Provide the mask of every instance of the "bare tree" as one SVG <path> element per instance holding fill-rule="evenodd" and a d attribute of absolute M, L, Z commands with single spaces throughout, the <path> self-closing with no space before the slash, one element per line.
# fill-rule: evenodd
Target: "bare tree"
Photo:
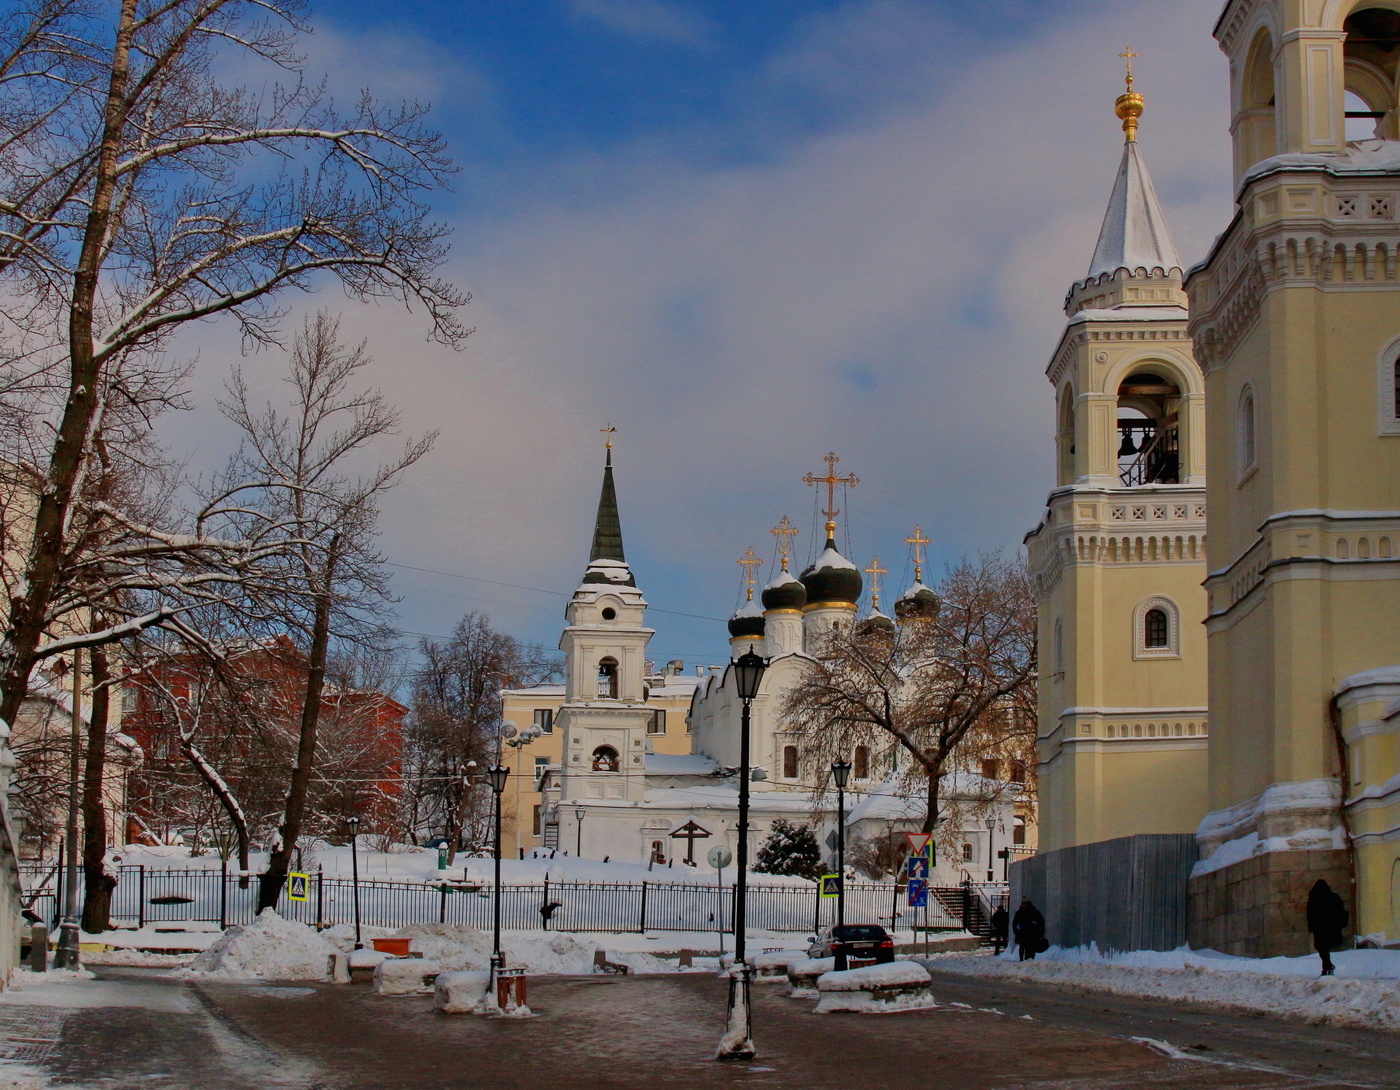
<path fill-rule="evenodd" d="M 425 199 L 450 171 L 441 139 L 424 125 L 425 108 L 414 103 L 387 109 L 366 96 L 339 112 L 321 85 L 301 79 L 296 43 L 305 30 L 297 0 L 19 0 L 0 19 L 0 413 L 44 421 L 26 433 L 35 491 L 0 650 L 0 718 L 12 724 L 69 576 L 75 504 L 92 469 L 105 414 L 121 404 L 153 406 L 179 401 L 181 372 L 162 361 L 172 336 L 190 323 L 228 314 L 252 345 L 278 342 L 279 298 L 325 277 L 339 281 L 353 297 L 396 299 L 423 307 L 436 338 L 453 344 L 468 333 L 455 315 L 467 297 L 434 276 L 445 255 L 446 229 L 430 220 Z M 126 528 L 154 550 L 177 554 L 207 545 L 136 522 Z M 163 620 L 170 614 L 158 607 L 83 636 L 93 646 Z M 233 86 L 221 75 L 247 64 L 268 66 L 288 79 Z M 100 509 L 107 518 L 124 521 L 118 509 Z"/>
<path fill-rule="evenodd" d="M 473 792 L 469 774 L 473 762 L 482 770 L 497 760 L 500 751 L 501 689 L 539 684 L 559 677 L 559 660 L 536 646 L 523 645 L 513 637 L 494 628 L 486 614 L 471 611 L 458 621 L 449 640 L 421 639 L 419 648 L 423 661 L 411 679 L 411 711 L 406 756 L 412 827 L 445 837 L 449 846 L 449 860 L 472 841 L 471 829 L 483 831 L 487 805 L 485 792 Z"/>
<path fill-rule="evenodd" d="M 952 773 L 968 771 L 977 755 L 979 733 L 991 732 L 1008 707 L 1033 700 L 1036 671 L 1035 608 L 1023 562 L 992 554 L 965 561 L 949 571 L 938 587 L 939 608 L 905 617 L 896 630 L 859 625 L 831 633 L 823 641 L 784 700 L 785 727 L 804 735 L 803 763 L 812 780 L 829 789 L 823 777 L 833 759 L 849 759 L 856 745 L 868 745 L 891 765 L 902 767 L 904 783 L 926 803 L 923 832 L 937 832 L 946 807 L 944 780 Z"/>
<path fill-rule="evenodd" d="M 268 403 L 258 408 L 241 373 L 235 372 L 220 407 L 245 437 L 243 447 L 226 474 L 246 498 L 231 522 L 244 537 L 280 534 L 291 546 L 279 556 L 277 614 L 272 620 L 294 633 L 306 656 L 306 682 L 301 701 L 296 750 L 277 838 L 260 885 L 259 908 L 275 906 L 303 827 L 317 758 L 317 737 L 332 643 L 386 645 L 393 637 L 383 620 L 383 609 L 389 600 L 381 555 L 376 551 L 377 501 L 432 446 L 435 436 L 408 441 L 397 455 L 356 477 L 350 467 L 370 447 L 398 430 L 398 414 L 377 391 L 352 388 L 360 370 L 370 362 L 363 345 L 343 346 L 335 319 L 323 312 L 308 320 L 294 338 L 286 380 L 293 394 L 288 412 Z M 264 488 L 249 490 L 248 481 L 264 481 Z"/>

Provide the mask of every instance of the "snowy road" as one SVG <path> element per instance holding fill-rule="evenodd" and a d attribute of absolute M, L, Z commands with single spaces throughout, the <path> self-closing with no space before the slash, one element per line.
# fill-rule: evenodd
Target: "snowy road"
<path fill-rule="evenodd" d="M 531 980 L 532 1021 L 508 1022 L 435 1015 L 428 998 L 377 998 L 366 987 L 189 983 L 140 970 L 105 969 L 96 983 L 68 986 L 39 1005 L 0 1003 L 0 1034 L 56 1042 L 22 1055 L 60 1086 L 126 1088 L 350 1090 L 506 1088 L 564 1090 L 759 1086 L 773 1090 L 850 1090 L 855 1087 L 981 1090 L 1191 1087 L 1198 1090 L 1395 1086 L 1400 1068 L 1400 1035 L 1309 1026 L 1146 1001 L 1077 994 L 1036 985 L 934 974 L 935 995 L 943 1002 L 969 1005 L 884 1016 L 815 1015 L 812 1001 L 787 999 L 782 986 L 758 986 L 753 1017 L 760 1058 L 752 1065 L 717 1065 L 710 1058 L 722 1023 L 724 983 L 706 974 L 617 977 L 550 977 Z M 1131 1037 L 1166 1041 L 1192 1058 L 1174 1058 Z M 26 1026 L 42 1010 L 62 1019 Z"/>

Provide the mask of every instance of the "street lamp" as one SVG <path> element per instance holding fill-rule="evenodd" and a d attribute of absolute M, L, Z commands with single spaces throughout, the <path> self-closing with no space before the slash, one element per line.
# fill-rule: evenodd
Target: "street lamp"
<path fill-rule="evenodd" d="M 581 834 L 582 824 L 586 814 L 586 810 L 582 808 L 576 808 L 575 812 L 576 822 L 576 856 L 582 859 L 581 848 Z"/>
<path fill-rule="evenodd" d="M 345 818 L 345 823 L 349 827 L 352 853 L 352 868 L 353 898 L 355 922 L 355 939 L 354 950 L 362 949 L 360 893 L 358 879 L 357 848 L 357 832 L 360 819 L 356 815 Z"/>
<path fill-rule="evenodd" d="M 496 972 L 504 965 L 501 949 L 501 873 L 502 797 L 510 772 L 507 767 L 499 764 L 490 768 L 487 773 L 495 798 L 494 829 L 494 846 L 495 850 L 494 875 L 493 945 L 491 986 L 494 994 Z"/>
<path fill-rule="evenodd" d="M 745 950 L 749 799 L 750 787 L 750 734 L 751 706 L 769 662 L 751 650 L 730 663 L 738 695 L 742 702 L 739 779 L 737 876 L 734 915 L 735 949 L 733 968 L 730 973 L 727 1027 L 716 1054 L 718 1060 L 749 1060 L 754 1057 L 749 1006 L 751 971 L 747 963 Z"/>
<path fill-rule="evenodd" d="M 835 970 L 840 971 L 847 969 L 847 955 L 844 943 L 844 792 L 852 766 L 848 761 L 839 760 L 831 764 L 831 772 L 838 796 L 838 855 L 837 940 L 834 944 Z"/>
<path fill-rule="evenodd" d="M 994 881 L 994 866 L 993 862 L 994 854 L 994 829 L 997 821 L 992 817 L 988 817 L 985 821 L 986 826 L 989 836 L 989 846 L 987 860 L 987 881 L 990 883 Z"/>

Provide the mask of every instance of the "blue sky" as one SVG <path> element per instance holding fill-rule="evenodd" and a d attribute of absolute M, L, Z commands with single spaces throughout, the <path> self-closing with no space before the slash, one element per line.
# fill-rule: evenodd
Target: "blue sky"
<path fill-rule="evenodd" d="M 392 308 L 351 305 L 334 291 L 292 301 L 294 311 L 330 305 L 376 357 L 374 374 L 415 432 L 441 429 L 439 445 L 385 505 L 384 538 L 407 632 L 444 633 L 463 610 L 480 608 L 516 635 L 553 645 L 586 555 L 601 471 L 601 426 L 616 424 L 618 485 L 629 558 L 653 607 L 654 658 L 716 663 L 728 654 L 722 622 L 739 599 L 739 557 L 747 545 L 771 558 L 770 528 L 786 513 L 799 527 L 798 560 L 813 546 L 813 493 L 799 481 L 831 449 L 862 481 L 845 502 L 852 560 L 879 554 L 891 596 L 909 576 L 904 538 L 917 521 L 933 540 L 931 570 L 977 549 L 1014 549 L 1038 519 L 1051 475 L 1052 393 L 1042 374 L 1063 324 L 1062 298 L 1090 257 L 1122 146 L 1111 103 L 1122 87 L 1120 52 L 1131 43 L 1147 108 L 1139 138 L 1184 260 L 1197 261 L 1230 212 L 1226 62 L 1210 37 L 1218 0 L 728 0 L 464 0 L 388 5 L 343 1 L 316 4 L 307 64 L 344 97 L 366 84 L 381 97 L 429 100 L 461 172 L 437 205 L 455 230 L 449 275 L 475 295 L 467 318 L 478 329 L 459 353 L 425 344 L 422 318 Z M 221 459 L 226 439 L 212 413 L 213 394 L 239 348 L 226 329 L 201 330 L 194 412 L 166 423 L 166 438 L 196 466 Z M 279 361 L 264 354 L 244 362 L 251 373 L 275 371 Z"/>

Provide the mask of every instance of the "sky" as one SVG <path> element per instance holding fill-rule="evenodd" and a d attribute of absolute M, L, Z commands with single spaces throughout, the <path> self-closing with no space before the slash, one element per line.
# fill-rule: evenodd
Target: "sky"
<path fill-rule="evenodd" d="M 348 300 L 335 288 L 287 300 L 292 315 L 328 307 L 375 358 L 368 376 L 402 412 L 405 433 L 441 432 L 435 448 L 385 501 L 381 529 L 406 642 L 444 634 L 469 609 L 523 639 L 554 646 L 587 557 L 601 477 L 604 426 L 616 426 L 614 458 L 627 557 L 649 604 L 653 660 L 716 664 L 729 656 L 724 621 L 742 599 L 738 558 L 751 545 L 774 572 L 772 527 L 786 514 L 798 528 L 797 567 L 821 546 L 814 490 L 801 482 L 831 450 L 861 482 L 840 499 L 840 546 L 863 567 L 878 554 L 888 604 L 911 577 L 906 538 L 917 522 L 930 539 L 928 575 L 978 550 L 1014 552 L 1039 519 L 1053 474 L 1053 393 L 1043 373 L 1064 324 L 1063 296 L 1088 265 L 1121 153 L 1122 133 L 1112 111 L 1129 45 L 1146 110 L 1138 137 L 1184 263 L 1198 261 L 1230 215 L 1227 63 L 1210 36 L 1220 0 L 436 0 L 391 5 L 322 0 L 312 6 L 306 68 L 344 99 L 366 86 L 380 99 L 427 101 L 459 170 L 435 206 L 454 232 L 447 276 L 474 296 L 465 318 L 476 332 L 456 351 L 429 343 L 423 314 Z M 162 423 L 163 439 L 196 470 L 218 464 L 234 441 L 213 406 L 229 367 L 239 363 L 257 383 L 283 366 L 275 352 L 243 357 L 230 327 L 216 323 L 189 333 L 181 344 L 197 360 L 191 409 Z"/>

